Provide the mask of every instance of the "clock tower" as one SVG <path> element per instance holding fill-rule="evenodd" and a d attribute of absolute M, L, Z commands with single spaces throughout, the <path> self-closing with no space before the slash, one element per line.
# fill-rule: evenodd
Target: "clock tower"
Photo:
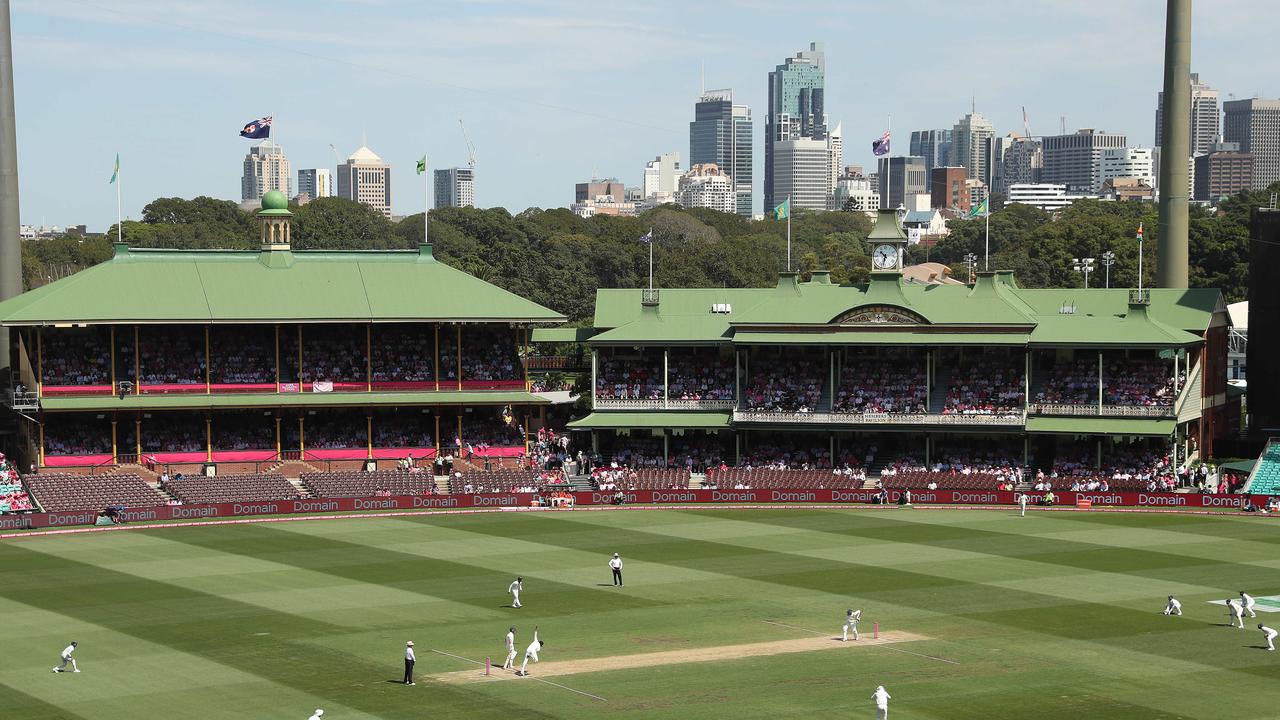
<path fill-rule="evenodd" d="M 908 239 L 898 222 L 897 211 L 893 209 L 881 209 L 874 227 L 868 237 L 867 242 L 871 249 L 871 274 L 889 274 L 900 275 L 903 267 L 903 262 Z"/>

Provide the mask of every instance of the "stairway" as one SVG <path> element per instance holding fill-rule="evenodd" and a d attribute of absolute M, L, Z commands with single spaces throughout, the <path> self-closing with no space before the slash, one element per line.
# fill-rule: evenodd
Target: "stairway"
<path fill-rule="evenodd" d="M 314 497 L 310 491 L 299 479 L 291 478 L 286 478 L 298 491 L 301 497 L 305 499 Z"/>
<path fill-rule="evenodd" d="M 937 415 L 942 413 L 946 405 L 946 399 L 951 380 L 950 369 L 946 368 L 935 368 L 933 381 L 931 385 L 928 409 L 928 413 Z"/>
<path fill-rule="evenodd" d="M 262 474 L 269 474 L 274 473 L 282 475 L 289 479 L 298 479 L 301 473 L 322 472 L 320 469 L 308 463 L 297 460 L 288 460 L 273 465 L 264 469 Z"/>
<path fill-rule="evenodd" d="M 1031 374 L 1030 383 L 1030 391 L 1029 395 L 1026 399 L 1026 403 L 1032 403 L 1041 391 L 1048 375 L 1047 368 L 1036 367 Z"/>
<path fill-rule="evenodd" d="M 116 466 L 115 472 L 137 475 L 150 484 L 154 484 L 158 483 L 160 477 L 159 473 L 155 472 L 140 464 L 134 463 L 123 463 Z"/>

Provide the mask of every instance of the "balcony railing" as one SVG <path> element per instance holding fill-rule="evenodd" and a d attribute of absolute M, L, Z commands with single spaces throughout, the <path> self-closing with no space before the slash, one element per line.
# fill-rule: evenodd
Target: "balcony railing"
<path fill-rule="evenodd" d="M 604 398 L 599 397 L 595 399 L 595 410 L 661 410 L 665 409 L 684 410 L 730 410 L 737 404 L 734 400 L 694 400 L 678 399 L 664 400 L 660 398 L 652 399 Z"/>
<path fill-rule="evenodd" d="M 1129 290 L 1129 304 L 1134 305 L 1150 305 L 1150 289 L 1147 288 L 1139 289 L 1134 288 Z"/>
<path fill-rule="evenodd" d="M 760 423 L 861 425 L 870 424 L 897 424 L 951 426 L 986 426 L 1019 427 L 1025 424 L 1023 413 L 1000 415 L 954 414 L 841 413 L 797 413 L 737 410 L 733 416 L 734 422 Z"/>
<path fill-rule="evenodd" d="M 1028 415 L 1044 415 L 1090 417 L 1129 417 L 1152 418 L 1173 417 L 1175 413 L 1172 405 L 1160 406 L 1139 406 L 1083 404 L 1065 404 L 1033 403 L 1028 405 Z"/>
<path fill-rule="evenodd" d="M 5 404 L 13 410 L 20 412 L 34 412 L 39 410 L 39 398 L 37 393 L 33 391 L 10 391 L 4 397 Z"/>

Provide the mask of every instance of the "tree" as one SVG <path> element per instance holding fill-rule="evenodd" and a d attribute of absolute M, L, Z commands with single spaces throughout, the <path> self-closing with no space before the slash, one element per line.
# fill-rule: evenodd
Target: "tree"
<path fill-rule="evenodd" d="M 362 249 L 387 249 L 408 246 L 403 237 L 395 233 L 393 224 L 381 213 L 361 203 L 338 197 L 316 198 L 294 210 L 292 232 L 293 246 L 298 249 L 347 250 Z"/>

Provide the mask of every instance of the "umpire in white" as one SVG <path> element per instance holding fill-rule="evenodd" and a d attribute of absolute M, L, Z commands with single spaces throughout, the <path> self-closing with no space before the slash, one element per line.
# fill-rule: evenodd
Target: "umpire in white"
<path fill-rule="evenodd" d="M 413 641 L 407 641 L 405 649 L 404 664 L 405 666 L 403 684 L 411 686 L 415 685 L 413 678 L 413 671 L 416 658 L 414 651 L 414 645 Z"/>
<path fill-rule="evenodd" d="M 623 563 L 618 553 L 614 553 L 609 563 L 612 572 L 614 586 L 623 586 L 622 571 Z"/>

